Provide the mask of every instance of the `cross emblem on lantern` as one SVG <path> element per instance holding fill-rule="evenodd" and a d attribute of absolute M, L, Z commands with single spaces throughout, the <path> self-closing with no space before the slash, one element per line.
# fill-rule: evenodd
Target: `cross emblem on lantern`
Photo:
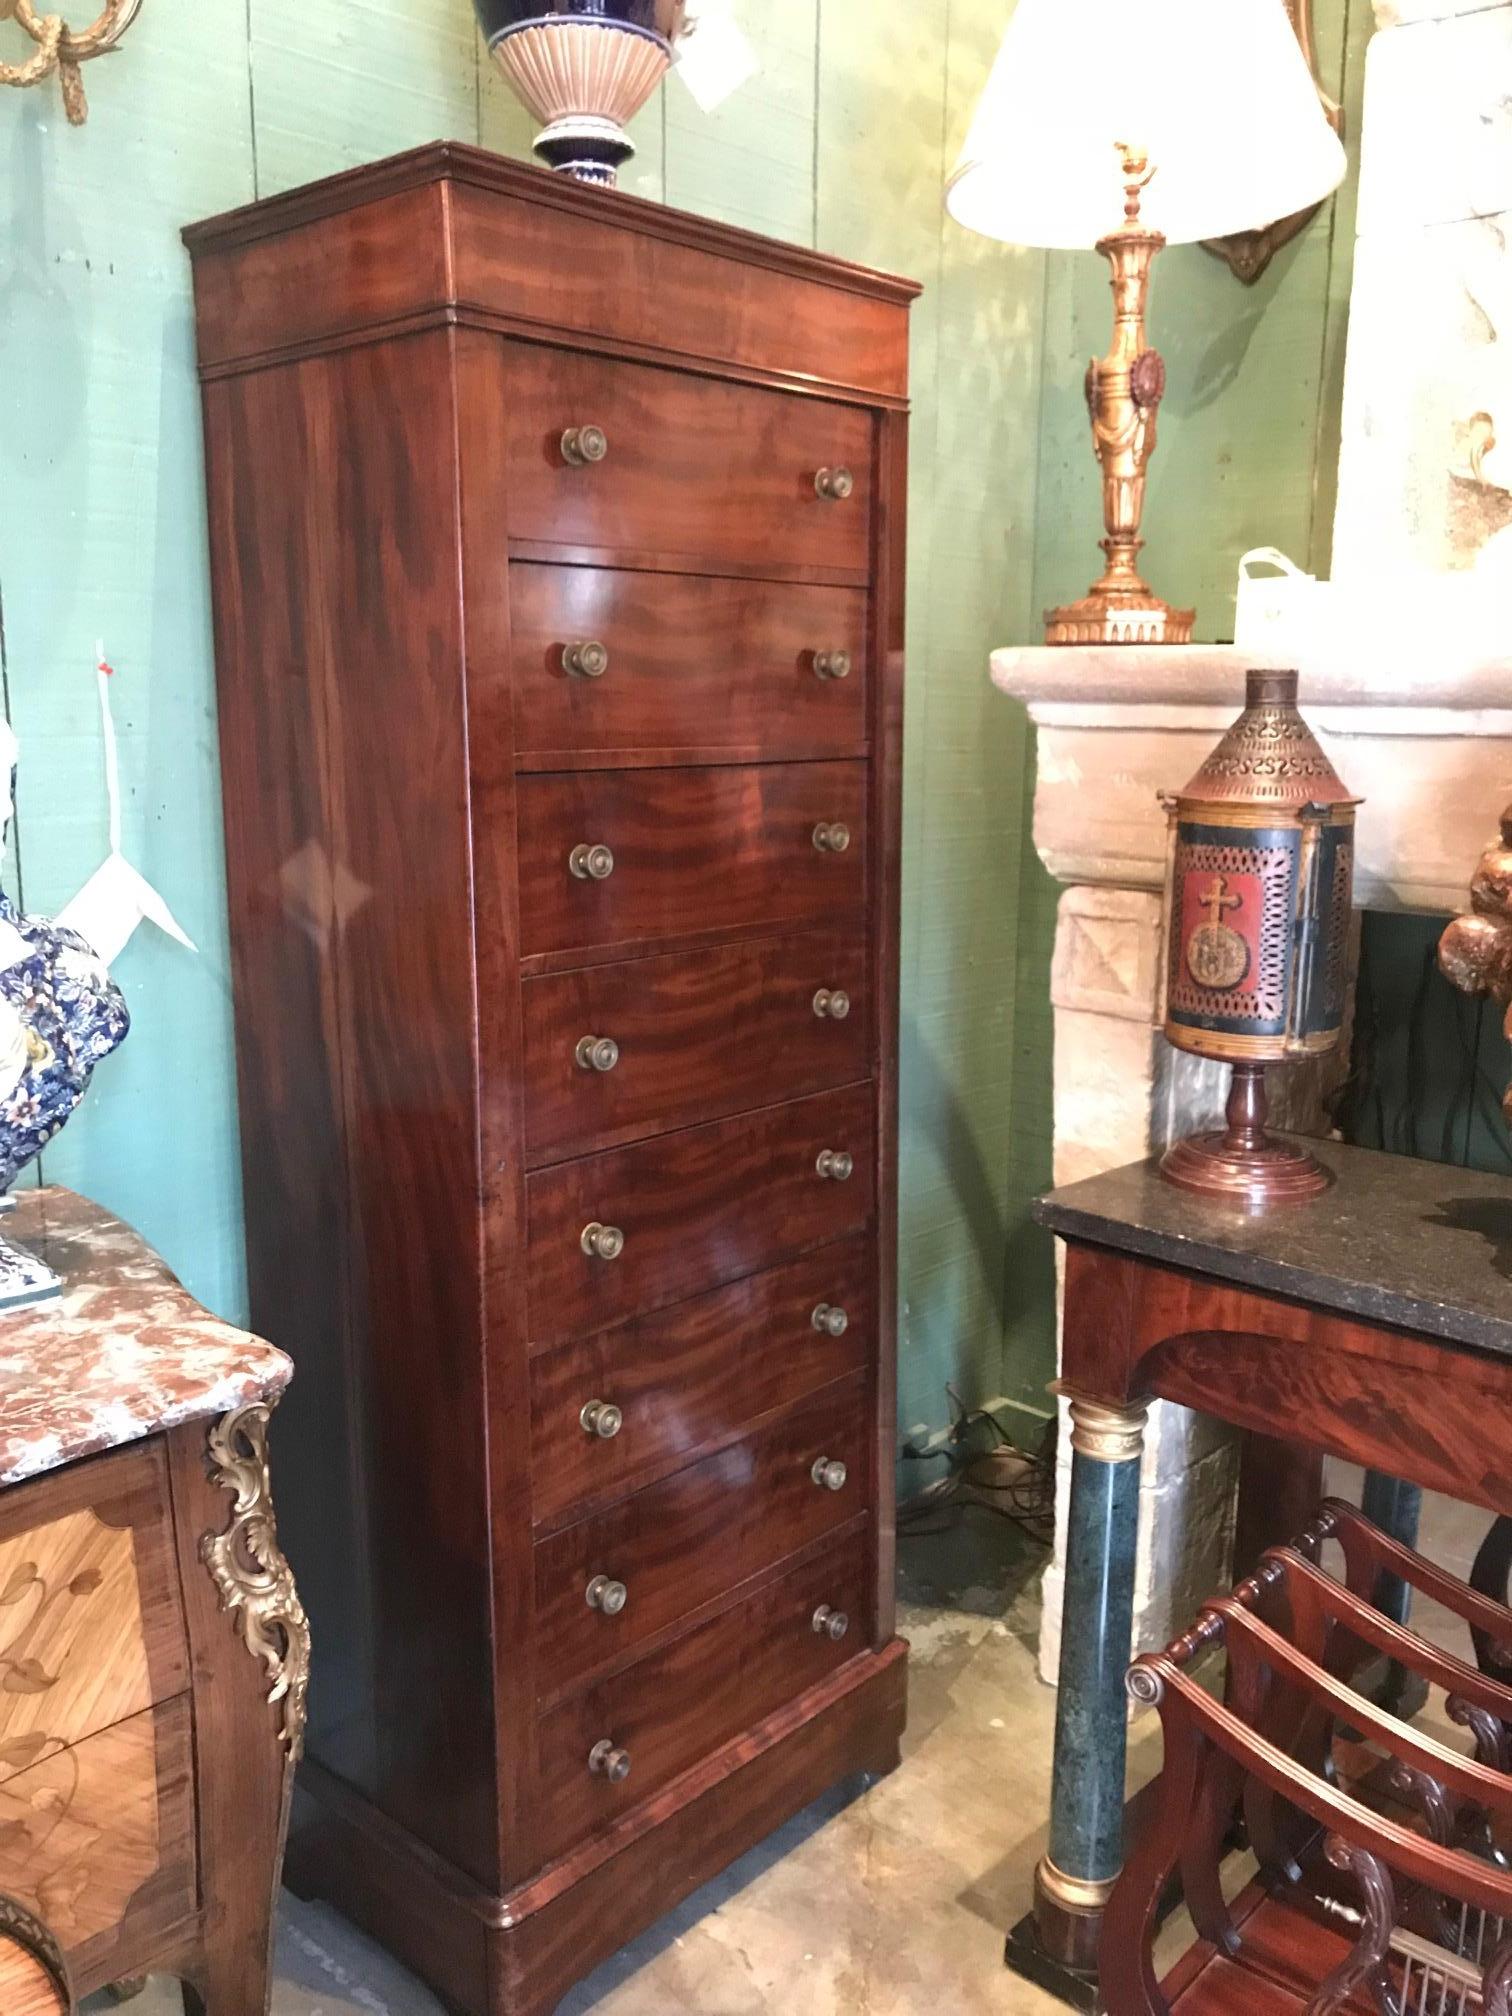
<path fill-rule="evenodd" d="M 1208 921 L 1213 926 L 1222 926 L 1225 912 L 1242 908 L 1243 896 L 1229 892 L 1227 878 L 1221 874 L 1217 874 L 1209 891 L 1199 899 L 1201 906 L 1209 912 Z"/>
<path fill-rule="evenodd" d="M 1194 892 L 1197 909 L 1206 917 L 1192 932 L 1186 946 L 1186 964 L 1191 977 L 1203 989 L 1225 991 L 1243 983 L 1251 967 L 1251 950 L 1245 938 L 1225 921 L 1226 914 L 1243 909 L 1244 896 L 1231 890 L 1227 876 L 1217 872 L 1207 889 Z"/>

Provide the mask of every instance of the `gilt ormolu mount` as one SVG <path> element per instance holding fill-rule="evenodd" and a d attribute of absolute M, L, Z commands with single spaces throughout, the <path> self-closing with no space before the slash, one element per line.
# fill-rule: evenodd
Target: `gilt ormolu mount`
<path fill-rule="evenodd" d="M 1499 842 L 1487 849 L 1470 881 L 1471 911 L 1450 924 L 1439 943 L 1439 965 L 1447 977 L 1463 993 L 1488 996 L 1507 1010 L 1506 1027 L 1512 1039 L 1512 807 L 1510 803 L 1501 816 Z M 1510 1084 L 1503 1100 L 1503 1111 L 1512 1125 L 1512 1088 Z"/>

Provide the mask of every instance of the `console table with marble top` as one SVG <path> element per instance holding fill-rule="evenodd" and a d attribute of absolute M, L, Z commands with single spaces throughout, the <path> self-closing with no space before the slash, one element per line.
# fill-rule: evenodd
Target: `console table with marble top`
<path fill-rule="evenodd" d="M 1124 1858 L 1127 1667 L 1130 1657 L 1141 1445 L 1147 1407 L 1157 1397 L 1177 1402 L 1249 1432 L 1250 1524 L 1241 1553 L 1292 1538 L 1321 1496 L 1321 1464 L 1328 1453 L 1407 1485 L 1434 1489 L 1498 1515 L 1481 1560 L 1505 1587 L 1512 1494 L 1512 1179 L 1329 1143 L 1310 1143 L 1337 1177 L 1325 1196 L 1259 1216 L 1170 1187 L 1146 1161 L 1060 1189 L 1040 1201 L 1035 1216 L 1066 1243 L 1062 1392 L 1069 1396 L 1073 1451 L 1069 1546 L 1049 1846 L 1037 1872 L 1033 1910 L 1008 1938 L 1008 1964 L 1084 2010 L 1094 2008 L 1101 1914 Z"/>
<path fill-rule="evenodd" d="M 267 2016 L 272 1932 L 292 1770 L 302 1745 L 309 1648 L 306 1620 L 276 1537 L 267 1470 L 266 1425 L 293 1369 L 282 1352 L 202 1310 L 136 1232 L 65 1189 L 22 1192 L 4 1230 L 63 1277 L 56 1300 L 0 1315 L 0 1890 L 49 1931 L 80 1995 L 159 1971 L 183 1978 L 190 2008 L 207 2016 Z M 23 1944 L 0 1940 L 0 2009 L 22 2003 L 32 1962 Z"/>

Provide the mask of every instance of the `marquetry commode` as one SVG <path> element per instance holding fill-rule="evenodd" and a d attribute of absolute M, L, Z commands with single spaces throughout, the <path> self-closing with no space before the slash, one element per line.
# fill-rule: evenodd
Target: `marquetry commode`
<path fill-rule="evenodd" d="M 435 146 L 191 229 L 204 401 L 253 1312 L 300 1367 L 280 1450 L 284 1526 L 322 1647 L 290 1866 L 476 2016 L 538 2016 L 599 1960 L 839 1776 L 896 1762 L 906 1686 L 893 1602 L 895 1090 L 902 600 L 909 284 L 453 146 Z"/>
<path fill-rule="evenodd" d="M 63 1277 L 60 1297 L 31 1309 L 0 1314 L 0 1891 L 49 1932 L 80 1995 L 157 1971 L 181 1976 L 201 2016 L 268 2016 L 273 1919 L 292 1767 L 301 1747 L 309 1658 L 308 1627 L 275 1533 L 267 1469 L 266 1426 L 293 1369 L 281 1352 L 202 1311 L 136 1233 L 91 1203 L 55 1187 L 22 1193 L 6 1231 Z M 28 1958 L 28 1934 L 1 1912 L 0 2001 L 4 2014 L 60 2007 L 56 1988 Z"/>

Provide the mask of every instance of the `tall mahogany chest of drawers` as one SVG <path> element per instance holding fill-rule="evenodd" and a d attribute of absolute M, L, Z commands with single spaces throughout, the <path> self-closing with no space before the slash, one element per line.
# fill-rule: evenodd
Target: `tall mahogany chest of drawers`
<path fill-rule="evenodd" d="M 203 388 L 253 1322 L 299 1366 L 279 1446 L 282 1525 L 317 1634 L 312 1719 L 290 1857 L 293 1881 L 329 1897 L 476 2016 L 539 2016 L 600 1959 L 838 1777 L 895 1763 L 906 1689 L 893 1605 L 895 1078 L 908 284 L 459 147 L 431 147 L 191 229 Z"/>

